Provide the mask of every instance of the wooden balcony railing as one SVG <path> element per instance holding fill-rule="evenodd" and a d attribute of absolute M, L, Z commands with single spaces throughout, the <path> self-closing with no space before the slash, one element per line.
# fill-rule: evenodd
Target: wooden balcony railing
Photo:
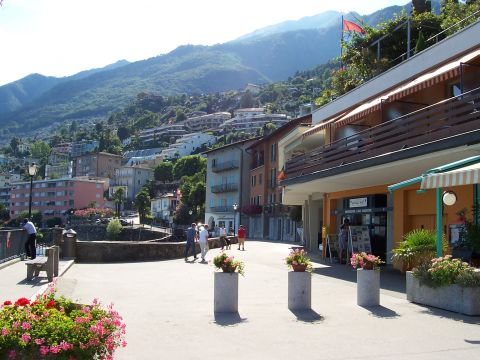
<path fill-rule="evenodd" d="M 363 160 L 411 147 L 421 145 L 478 129 L 480 125 L 480 87 L 456 97 L 448 99 L 373 127 L 358 133 L 312 150 L 303 155 L 295 157 L 286 163 L 286 173 L 287 179 Z"/>

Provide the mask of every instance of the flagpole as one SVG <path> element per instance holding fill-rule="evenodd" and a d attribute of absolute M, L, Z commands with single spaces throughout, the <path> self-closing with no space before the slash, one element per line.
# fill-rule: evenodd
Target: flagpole
<path fill-rule="evenodd" d="M 343 64 L 342 60 L 343 54 L 343 45 L 344 21 L 343 15 L 342 13 L 341 20 L 341 32 L 340 49 L 340 69 L 343 69 Z"/>

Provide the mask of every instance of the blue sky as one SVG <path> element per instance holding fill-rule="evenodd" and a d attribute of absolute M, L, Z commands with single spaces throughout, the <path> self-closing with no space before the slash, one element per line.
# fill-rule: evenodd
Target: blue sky
<path fill-rule="evenodd" d="M 293 20 L 331 10 L 346 12 L 355 11 L 363 15 L 391 5 L 405 5 L 409 0 L 340 0 L 335 2 L 324 0 L 303 0 L 274 2 L 262 0 L 245 0 L 238 2 L 223 0 L 137 0 L 133 1 L 119 0 L 4 0 L 0 12 L 0 37 L 1 45 L 0 68 L 0 85 L 14 81 L 34 72 L 49 76 L 68 76 L 87 69 L 102 67 L 122 59 L 136 61 L 166 53 L 183 44 L 210 45 L 231 40 L 260 28 L 288 20 Z"/>

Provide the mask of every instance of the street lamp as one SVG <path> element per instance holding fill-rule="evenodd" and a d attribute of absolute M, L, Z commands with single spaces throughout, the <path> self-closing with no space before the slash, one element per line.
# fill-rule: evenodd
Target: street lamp
<path fill-rule="evenodd" d="M 28 216 L 29 220 L 31 220 L 31 216 L 32 198 L 33 178 L 36 174 L 37 170 L 37 165 L 34 163 L 32 163 L 32 164 L 28 166 L 28 171 L 30 178 L 30 186 L 29 203 L 29 207 Z"/>
<path fill-rule="evenodd" d="M 235 232 L 236 226 L 235 227 L 236 216 L 236 211 L 237 211 L 239 206 L 238 203 L 234 203 L 233 206 L 234 213 L 233 222 L 233 226 L 234 234 L 235 236 Z"/>

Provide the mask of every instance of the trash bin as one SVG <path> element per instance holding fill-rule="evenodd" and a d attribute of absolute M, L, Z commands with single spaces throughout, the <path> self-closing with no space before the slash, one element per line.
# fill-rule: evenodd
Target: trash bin
<path fill-rule="evenodd" d="M 64 230 L 62 234 L 62 240 L 60 246 L 60 253 L 62 258 L 65 259 L 75 259 L 76 253 L 76 247 L 77 233 L 72 229 L 68 229 L 70 230 Z"/>

